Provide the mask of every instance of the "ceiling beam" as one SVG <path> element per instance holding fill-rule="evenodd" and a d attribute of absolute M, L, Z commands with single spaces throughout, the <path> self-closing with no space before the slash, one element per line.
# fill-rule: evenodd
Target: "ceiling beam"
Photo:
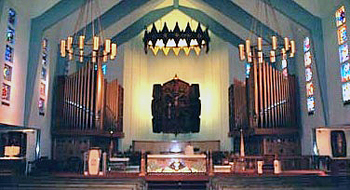
<path fill-rule="evenodd" d="M 28 127 L 30 117 L 32 104 L 33 100 L 34 89 L 33 87 L 36 81 L 36 75 L 39 64 L 39 60 L 41 48 L 41 42 L 44 31 L 71 14 L 85 4 L 87 0 L 61 0 L 52 7 L 46 11 L 41 15 L 31 20 L 31 27 L 29 47 L 29 57 L 27 67 L 26 87 L 25 100 L 24 121 L 24 125 Z M 151 0 L 123 0 L 117 4 L 107 11 L 101 16 L 101 25 L 105 28 L 116 22 L 121 19 L 132 11 L 137 9 Z M 91 36 L 91 30 L 90 32 L 90 38 Z"/>
<path fill-rule="evenodd" d="M 111 8 L 103 14 L 102 14 L 100 18 L 101 20 L 101 26 L 102 30 L 106 29 L 107 28 L 113 24 L 117 22 L 133 11 L 150 1 L 151 0 L 134 0 L 130 1 L 126 0 L 122 1 Z M 85 36 L 86 41 L 90 40 L 92 37 L 92 23 L 89 23 L 86 27 L 86 32 Z M 93 22 L 95 26 L 95 33 L 100 33 L 97 20 L 96 18 Z M 77 32 L 77 35 L 83 34 L 83 29 L 81 29 L 81 30 Z"/>
<path fill-rule="evenodd" d="M 33 99 L 34 91 L 33 85 L 34 87 L 36 80 L 36 75 L 39 63 L 40 52 L 41 48 L 41 40 L 44 30 L 50 27 L 66 17 L 75 11 L 80 7 L 85 4 L 85 0 L 73 0 L 75 1 L 67 0 L 61 0 L 41 15 L 35 18 L 31 19 L 31 26 L 29 46 L 29 51 L 28 55 L 29 57 L 27 65 L 26 87 L 25 96 L 24 122 L 24 126 L 28 126 L 30 117 L 32 103 Z"/>
<path fill-rule="evenodd" d="M 145 15 L 128 27 L 116 35 L 111 39 L 112 42 L 116 42 L 119 46 L 120 45 L 128 41 L 139 34 L 143 31 L 144 31 L 147 26 L 153 23 L 172 11 L 175 8 L 172 6 L 168 7 L 167 7 L 151 11 Z"/>
<path fill-rule="evenodd" d="M 180 11 L 206 26 L 209 26 L 210 31 L 225 41 L 230 43 L 235 46 L 237 46 L 245 41 L 235 34 L 234 34 L 229 30 L 209 16 L 203 12 L 195 9 L 179 6 L 178 8 Z M 155 10 L 150 12 L 119 33 L 113 37 L 112 36 L 112 41 L 117 43 L 119 46 L 133 38 L 139 34 L 144 31 L 147 26 L 155 22 L 176 8 L 172 6 L 171 7 L 167 7 Z"/>
<path fill-rule="evenodd" d="M 269 5 L 274 9 L 275 9 L 279 12 L 300 25 L 310 30 L 311 29 L 316 25 L 318 25 L 321 20 L 316 16 L 315 16 L 308 11 L 306 10 L 293 0 L 282 0 L 284 1 L 278 0 L 259 0 Z"/>
<path fill-rule="evenodd" d="M 267 26 L 236 4 L 230 0 L 220 0 L 220 3 L 210 0 L 200 0 L 223 14 L 246 29 L 246 30 L 251 31 L 257 36 L 261 36 L 264 40 L 270 43 L 271 43 L 271 36 L 275 35 L 277 36 L 279 41 L 281 41 L 284 39 L 279 34 Z M 254 31 L 252 27 L 252 26 L 254 26 Z"/>
<path fill-rule="evenodd" d="M 182 6 L 179 6 L 179 10 L 201 23 L 202 23 L 210 29 L 210 31 L 225 41 L 229 42 L 233 45 L 238 47 L 238 45 L 244 42 L 244 40 L 240 38 L 240 37 L 233 33 L 221 24 L 203 12 L 199 10 Z"/>
<path fill-rule="evenodd" d="M 316 65 L 317 78 L 320 88 L 321 99 L 320 104 L 322 104 L 324 119 L 324 125 L 327 126 L 329 125 L 329 104 L 327 90 L 328 92 L 327 83 L 327 76 L 325 59 L 324 46 L 323 32 L 322 21 L 319 17 L 315 16 L 308 11 L 292 0 L 259 0 L 271 5 L 275 9 L 279 12 L 286 16 L 290 19 L 307 29 L 310 32 L 313 46 L 313 53 Z"/>

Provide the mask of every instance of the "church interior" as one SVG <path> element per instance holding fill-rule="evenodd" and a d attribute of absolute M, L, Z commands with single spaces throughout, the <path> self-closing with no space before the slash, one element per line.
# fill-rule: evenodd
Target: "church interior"
<path fill-rule="evenodd" d="M 181 185 L 190 189 L 221 189 L 235 185 L 235 177 L 253 176 L 256 181 L 259 177 L 292 176 L 329 176 L 350 175 L 350 49 L 347 23 L 350 18 L 350 1 L 342 0 L 172 0 L 0 0 L 2 47 L 0 53 L 2 72 L 0 78 L 2 93 L 0 108 L 0 176 L 21 176 L 27 179 L 33 176 L 51 175 L 77 178 L 86 183 L 97 178 L 100 185 L 110 183 L 128 189 L 162 189 L 171 184 L 168 189 Z M 333 178 L 312 178 L 319 186 L 332 184 Z M 57 185 L 62 178 L 53 178 L 50 183 Z M 39 186 L 53 189 L 58 186 Z M 36 180 L 26 180 L 31 183 Z"/>

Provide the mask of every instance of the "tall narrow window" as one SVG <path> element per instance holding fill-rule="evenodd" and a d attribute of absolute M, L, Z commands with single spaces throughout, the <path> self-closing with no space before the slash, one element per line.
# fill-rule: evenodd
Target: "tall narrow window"
<path fill-rule="evenodd" d="M 345 8 L 346 7 L 342 6 L 335 12 L 337 31 L 338 43 L 340 67 L 341 78 L 342 86 L 342 99 L 344 104 L 349 104 L 350 102 L 350 75 L 349 54 L 349 47 L 348 42 L 347 29 L 345 12 Z"/>
<path fill-rule="evenodd" d="M 14 9 L 10 8 L 9 10 L 8 8 L 8 13 L 6 33 L 5 50 L 5 55 L 4 62 L 2 66 L 3 70 L 3 75 L 4 79 L 2 85 L 2 96 L 1 101 L 2 105 L 6 105 L 9 106 L 10 104 L 11 91 L 11 87 L 13 79 L 12 73 L 14 65 L 14 53 L 15 35 L 16 17 L 16 13 Z"/>
<path fill-rule="evenodd" d="M 304 40 L 304 58 L 305 72 L 306 90 L 307 102 L 307 106 L 308 114 L 310 115 L 314 114 L 315 110 L 315 105 L 314 90 L 313 77 L 312 62 L 311 45 L 310 38 L 308 37 L 307 36 Z"/>
<path fill-rule="evenodd" d="M 45 37 L 42 41 L 41 63 L 41 73 L 39 81 L 39 96 L 38 105 L 39 115 L 44 116 L 45 114 L 45 101 L 47 97 L 46 94 L 46 86 L 48 83 L 47 84 L 48 60 L 48 41 Z"/>

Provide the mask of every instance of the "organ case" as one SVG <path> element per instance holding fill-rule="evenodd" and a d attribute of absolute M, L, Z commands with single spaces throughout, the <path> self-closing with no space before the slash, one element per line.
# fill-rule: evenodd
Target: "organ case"
<path fill-rule="evenodd" d="M 234 83 L 229 88 L 229 115 L 230 129 L 229 136 L 234 138 L 235 144 L 239 144 L 239 132 L 242 128 L 246 139 L 246 150 L 248 154 L 279 154 L 284 155 L 299 154 L 300 150 L 296 109 L 296 81 L 295 76 L 291 75 L 284 76 L 282 72 L 266 62 L 261 63 L 253 62 L 249 76 L 245 81 L 241 81 L 234 79 Z M 287 142 L 288 146 L 281 146 L 282 142 Z M 295 147 L 295 150 L 291 150 L 291 147 Z"/>
<path fill-rule="evenodd" d="M 52 131 L 54 148 L 53 157 L 60 160 L 68 159 L 71 157 L 78 157 L 82 158 L 82 153 L 90 148 L 88 147 L 96 146 L 100 147 L 105 151 L 111 148 L 116 150 L 118 146 L 110 147 L 110 144 L 117 145 L 118 139 L 124 137 L 123 128 L 123 89 L 117 79 L 107 82 L 102 72 L 101 64 L 96 64 L 88 63 L 76 72 L 68 76 L 59 76 L 56 81 L 55 96 L 55 102 L 56 112 Z"/>

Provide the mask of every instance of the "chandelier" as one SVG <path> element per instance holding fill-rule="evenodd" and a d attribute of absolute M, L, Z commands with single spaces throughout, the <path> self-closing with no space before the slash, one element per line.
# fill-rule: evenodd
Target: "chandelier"
<path fill-rule="evenodd" d="M 199 55 L 202 48 L 205 48 L 205 52 L 208 53 L 209 49 L 209 45 L 210 39 L 208 32 L 208 27 L 203 31 L 199 22 L 196 30 L 193 31 L 188 21 L 186 29 L 181 31 L 177 21 L 173 30 L 169 30 L 167 26 L 166 21 L 161 31 L 157 29 L 154 23 L 153 24 L 151 31 L 148 31 L 146 27 L 143 40 L 144 46 L 144 50 L 147 55 L 148 49 L 151 49 L 155 55 L 157 55 L 158 51 L 162 50 L 165 55 L 169 55 L 168 54 L 171 48 L 176 56 L 178 56 L 181 49 L 185 52 L 185 55 L 189 55 L 191 50 L 194 50 L 197 55 Z"/>
<path fill-rule="evenodd" d="M 85 4 L 80 9 L 79 15 L 75 27 L 74 34 L 60 41 L 60 51 L 61 57 L 65 57 L 68 55 L 68 60 L 73 60 L 74 57 L 78 57 L 80 63 L 84 62 L 85 59 L 89 59 L 92 63 L 96 63 L 101 57 L 103 62 L 107 62 L 108 58 L 112 60 L 116 58 L 117 52 L 117 44 L 110 41 L 112 39 L 104 38 L 102 29 L 101 24 L 99 3 L 95 0 L 86 0 Z M 87 41 L 87 33 L 91 33 L 91 42 Z M 97 18 L 93 20 L 94 17 L 98 17 Z M 77 30 L 82 27 L 80 31 Z M 92 31 L 86 31 L 90 29 Z M 90 24 L 87 22 L 90 21 Z M 83 26 L 80 24 L 84 24 Z"/>
<path fill-rule="evenodd" d="M 260 29 L 261 33 L 264 29 L 262 27 L 258 28 L 258 21 L 254 20 L 252 23 L 251 31 L 250 29 L 251 34 L 250 38 L 246 39 L 245 43 L 239 44 L 239 56 L 241 61 L 245 60 L 250 63 L 257 59 L 257 63 L 263 63 L 264 61 L 269 59 L 270 63 L 276 63 L 276 57 L 282 56 L 282 70 L 286 66 L 286 61 L 288 57 L 294 57 L 296 52 L 296 48 L 295 41 L 290 39 L 287 37 L 282 37 L 275 35 L 273 35 L 264 43 L 265 40 L 260 36 L 254 40 L 250 40 L 252 39 L 254 28 L 257 32 Z M 269 23 L 268 19 L 268 15 L 270 15 L 267 10 L 269 9 L 268 4 L 272 10 L 273 20 L 277 27 L 277 31 L 279 31 L 279 27 L 275 12 L 271 5 L 269 1 L 266 0 L 264 10 L 266 11 L 265 14 L 259 14 L 262 12 L 258 10 L 255 10 L 258 14 L 257 18 L 261 18 L 265 15 L 266 17 L 266 23 Z M 259 9 L 259 0 L 257 4 L 257 9 Z"/>
<path fill-rule="evenodd" d="M 295 53 L 295 41 L 291 40 L 287 37 L 284 38 L 283 43 L 278 43 L 277 38 L 276 36 L 272 36 L 271 39 L 272 43 L 270 44 L 263 44 L 263 40 L 261 36 L 257 38 L 257 42 L 256 44 L 252 44 L 251 40 L 247 39 L 244 44 L 239 44 L 239 51 L 240 59 L 241 61 L 245 60 L 249 63 L 253 62 L 253 59 L 256 58 L 258 59 L 258 63 L 263 63 L 264 59 L 269 58 L 269 59 L 271 63 L 275 63 L 276 61 L 276 57 L 278 56 L 282 56 L 282 60 L 286 60 L 288 56 L 290 57 L 294 57 Z M 263 47 L 268 47 L 264 50 Z"/>

